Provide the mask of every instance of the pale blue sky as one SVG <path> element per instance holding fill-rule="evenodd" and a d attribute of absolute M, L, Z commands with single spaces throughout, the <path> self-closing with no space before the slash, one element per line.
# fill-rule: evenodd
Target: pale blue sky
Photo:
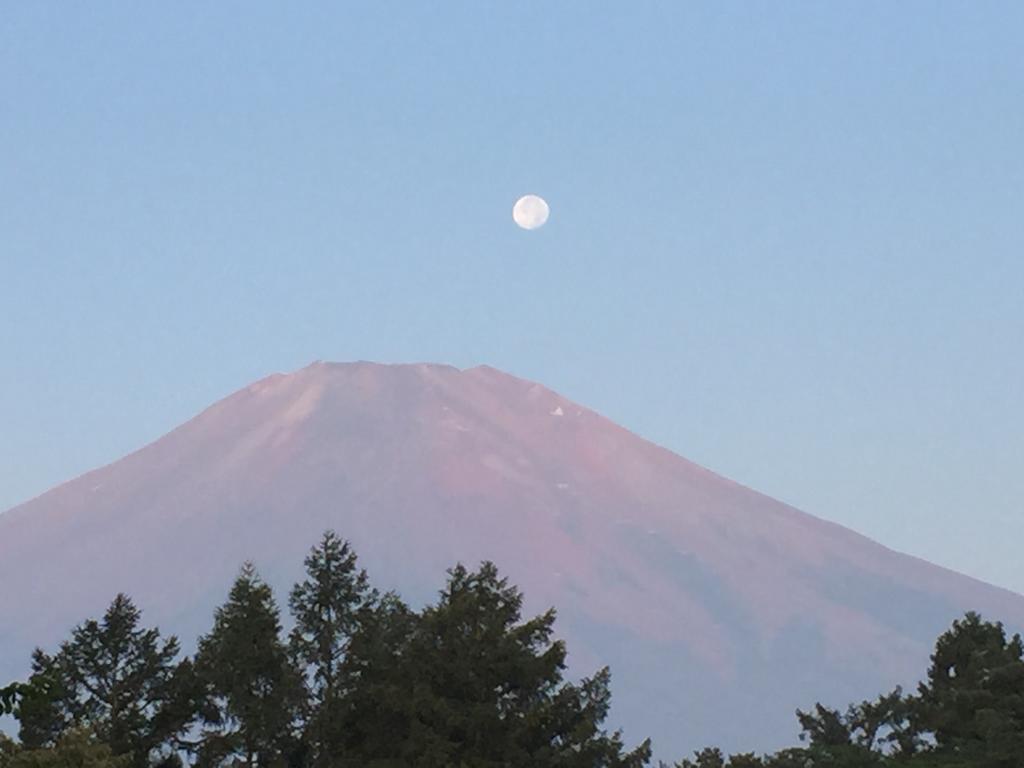
<path fill-rule="evenodd" d="M 6 3 L 0 22 L 0 509 L 156 438 L 213 401 L 269 372 L 298 368 L 315 359 L 487 363 L 544 383 L 705 466 L 902 550 L 1024 592 L 1024 354 L 1024 5 L 1014 2 L 412 3 L 352 3 Z M 547 197 L 552 219 L 535 233 L 514 228 L 509 209 L 527 191 Z"/>

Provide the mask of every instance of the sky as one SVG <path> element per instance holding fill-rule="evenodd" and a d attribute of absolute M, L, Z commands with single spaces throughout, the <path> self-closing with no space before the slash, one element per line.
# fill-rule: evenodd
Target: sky
<path fill-rule="evenodd" d="M 1024 593 L 1024 354 L 1024 5 L 1012 2 L 417 3 L 377 0 L 371 3 L 10 3 L 0 18 L 0 510 L 140 447 L 252 380 L 318 360 L 436 361 L 464 367 L 485 363 L 540 382 L 699 463 L 813 514 L 841 523 L 900 550 Z M 526 192 L 544 196 L 552 211 L 545 227 L 527 232 L 512 224 L 511 205 Z"/>

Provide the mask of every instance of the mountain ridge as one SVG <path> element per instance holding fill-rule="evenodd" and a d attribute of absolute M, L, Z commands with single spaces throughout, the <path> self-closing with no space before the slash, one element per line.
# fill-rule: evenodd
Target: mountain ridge
<path fill-rule="evenodd" d="M 307 548 L 326 527 L 352 540 L 375 581 L 421 602 L 431 597 L 448 565 L 490 559 L 523 588 L 531 611 L 555 605 L 578 672 L 609 663 L 615 676 L 615 709 L 631 736 L 653 735 L 677 754 L 711 740 L 739 748 L 769 748 L 793 740 L 792 709 L 819 699 L 865 697 L 921 674 L 933 636 L 968 607 L 1024 627 L 1024 597 L 893 550 L 836 523 L 814 517 L 687 460 L 543 386 L 484 365 L 465 369 L 430 363 L 390 364 L 315 362 L 292 373 L 271 374 L 217 401 L 158 440 L 0 514 L 0 583 L 26 582 L 24 594 L 0 590 L 0 665 L 33 643 L 53 644 L 74 623 L 99 612 L 116 591 L 131 591 L 152 619 L 188 640 L 203 629 L 240 561 L 253 558 L 282 597 Z M 736 741 L 745 735 L 720 722 L 732 710 L 764 720 L 756 745 Z M 773 690 L 780 705 L 768 715 L 758 709 Z M 28 662 L 25 657 L 0 673 L 14 674 Z M 715 688 L 726 691 L 713 707 L 707 700 Z"/>

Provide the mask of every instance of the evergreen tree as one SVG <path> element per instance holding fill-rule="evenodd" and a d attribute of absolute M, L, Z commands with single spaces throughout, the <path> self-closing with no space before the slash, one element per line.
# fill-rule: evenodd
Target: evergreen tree
<path fill-rule="evenodd" d="M 18 698 L 22 693 L 22 686 L 18 683 L 13 683 L 0 689 L 0 716 L 12 714 L 14 712 Z"/>
<path fill-rule="evenodd" d="M 305 558 L 306 579 L 293 587 L 289 602 L 295 625 L 290 637 L 290 649 L 309 689 L 309 707 L 303 735 L 314 767 L 328 765 L 343 752 L 344 701 L 347 690 L 344 661 L 352 638 L 374 604 L 377 595 L 370 587 L 365 571 L 357 568 L 357 557 L 348 543 L 329 530 Z"/>
<path fill-rule="evenodd" d="M 419 768 L 549 766 L 590 768 L 645 765 L 649 755 L 649 744 L 625 754 L 619 734 L 606 734 L 601 728 L 609 703 L 608 675 L 606 670 L 577 686 L 562 684 L 566 647 L 552 638 L 554 611 L 521 622 L 522 594 L 500 577 L 494 565 L 485 562 L 477 573 L 458 566 L 449 572 L 449 580 L 437 604 L 426 609 L 416 621 L 403 649 L 392 655 L 398 661 L 384 695 L 375 702 L 385 708 L 386 719 L 400 726 L 383 753 L 362 752 L 363 763 L 388 759 Z"/>
<path fill-rule="evenodd" d="M 720 749 L 716 747 L 708 747 L 694 753 L 694 759 L 685 759 L 675 764 L 675 768 L 725 768 L 728 761 Z"/>
<path fill-rule="evenodd" d="M 88 729 L 117 756 L 128 756 L 132 766 L 147 766 L 153 758 L 174 752 L 178 737 L 188 728 L 193 716 L 189 694 L 190 664 L 178 661 L 179 643 L 173 636 L 162 641 L 159 630 L 140 628 L 141 613 L 127 596 L 118 594 L 100 621 L 90 619 L 79 626 L 53 657 L 37 648 L 32 659 L 33 673 L 28 686 L 24 686 L 17 711 L 22 742 L 29 748 L 53 747 L 71 729 Z"/>
<path fill-rule="evenodd" d="M 73 728 L 62 735 L 54 745 L 36 749 L 15 749 L 6 760 L 0 755 L 0 768 L 131 768 L 131 755 L 115 756 L 110 746 L 97 740 L 92 732 L 86 728 Z"/>
<path fill-rule="evenodd" d="M 732 755 L 729 760 L 729 768 L 763 768 L 764 764 L 763 759 L 752 753 L 743 753 Z"/>
<path fill-rule="evenodd" d="M 27 686 L 19 691 L 19 697 L 14 713 L 19 722 L 19 736 L 23 745 L 29 749 L 39 749 L 55 745 L 60 736 L 73 726 L 72 716 L 62 703 L 75 696 L 72 688 L 62 672 L 58 659 L 45 653 L 41 648 L 36 648 L 32 655 L 31 667 L 32 673 Z"/>
<path fill-rule="evenodd" d="M 20 746 L 0 730 L 0 768 L 9 768 L 15 756 L 20 752 Z"/>
<path fill-rule="evenodd" d="M 904 695 L 901 687 L 897 686 L 894 690 L 872 701 L 866 701 L 856 706 L 851 706 L 847 717 L 847 721 L 854 735 L 856 744 L 867 749 L 875 750 L 902 758 L 910 757 L 920 752 L 925 744 L 925 739 L 913 717 L 917 706 L 915 698 Z"/>
<path fill-rule="evenodd" d="M 808 740 L 812 747 L 838 747 L 851 745 L 853 741 L 851 729 L 846 720 L 839 711 L 824 706 L 818 702 L 813 712 L 797 711 L 797 717 L 802 729 L 801 740 Z"/>
<path fill-rule="evenodd" d="M 852 705 L 844 712 L 817 705 L 812 712 L 797 712 L 803 732 L 800 739 L 809 741 L 808 748 L 788 749 L 760 758 L 741 754 L 726 760 L 718 749 L 709 749 L 696 754 L 695 759 L 677 762 L 677 768 L 879 768 L 1024 768 L 1024 643 L 1017 634 L 1008 639 L 1002 624 L 983 621 L 976 613 L 969 613 L 938 639 L 930 668 L 917 696 L 905 696 L 899 687 L 873 701 Z"/>
<path fill-rule="evenodd" d="M 409 664 L 407 656 L 419 618 L 395 593 L 386 593 L 365 612 L 351 639 L 341 673 L 348 685 L 337 729 L 343 742 L 334 764 L 347 766 L 384 765 L 401 765 L 401 755 L 406 744 L 404 735 L 412 731 L 408 694 L 410 683 L 407 674 Z"/>
<path fill-rule="evenodd" d="M 252 768 L 281 764 L 295 753 L 296 746 L 293 732 L 302 697 L 301 679 L 288 658 L 287 650 L 281 639 L 279 613 L 270 588 L 257 574 L 252 564 L 246 563 L 234 583 L 226 603 L 216 610 L 214 625 L 210 633 L 200 639 L 195 667 L 206 698 L 202 711 L 203 731 L 198 751 L 198 762 L 202 767 L 232 763 Z"/>
<path fill-rule="evenodd" d="M 1024 765 L 1024 643 L 1018 634 L 1008 640 L 1002 624 L 983 621 L 977 613 L 969 613 L 938 639 L 925 682 L 920 685 L 917 717 L 921 728 L 934 734 L 938 752 L 971 759 L 979 765 L 1013 768 Z"/>

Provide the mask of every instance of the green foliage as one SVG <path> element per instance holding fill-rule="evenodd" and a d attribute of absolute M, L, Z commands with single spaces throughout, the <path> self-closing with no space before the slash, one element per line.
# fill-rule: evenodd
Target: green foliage
<path fill-rule="evenodd" d="M 848 746 L 853 743 L 852 729 L 846 718 L 836 710 L 830 709 L 818 703 L 813 714 L 797 710 L 797 716 L 802 729 L 801 739 L 809 740 L 813 747 L 839 747 Z"/>
<path fill-rule="evenodd" d="M 216 610 L 213 630 L 200 640 L 194 668 L 205 695 L 201 711 L 203 730 L 198 752 L 198 764 L 205 766 L 225 765 L 268 766 L 282 763 L 289 755 L 298 751 L 294 730 L 302 700 L 302 679 L 291 663 L 281 637 L 279 613 L 269 586 L 260 579 L 252 565 L 247 563 L 234 583 L 226 603 Z"/>
<path fill-rule="evenodd" d="M 913 768 L 1024 768 L 1024 643 L 1018 635 L 1008 639 L 1001 624 L 983 621 L 976 613 L 969 613 L 938 638 L 926 680 L 915 696 L 905 696 L 899 687 L 875 700 L 852 705 L 844 712 L 817 704 L 811 712 L 797 711 L 806 748 L 790 749 L 759 758 L 747 754 L 726 759 L 718 749 L 706 749 L 677 764 L 678 768 L 882 768 L 886 766 Z"/>
<path fill-rule="evenodd" d="M 71 683 L 64 680 L 57 662 L 38 647 L 32 654 L 32 674 L 28 683 L 20 692 L 20 698 L 14 712 L 20 723 L 19 736 L 23 745 L 29 749 L 39 749 L 55 745 L 63 733 L 72 727 L 72 720 L 66 709 L 59 704 L 70 697 Z"/>
<path fill-rule="evenodd" d="M 465 763 L 499 764 L 504 759 L 514 764 L 527 757 L 533 735 L 525 732 L 532 724 L 528 717 L 531 707 L 549 702 L 560 679 L 565 657 L 563 644 L 550 641 L 554 616 L 550 613 L 520 624 L 521 595 L 499 578 L 493 565 L 485 564 L 478 573 L 471 573 L 461 566 L 454 568 L 437 605 L 425 609 L 407 654 L 408 701 L 412 711 L 413 735 L 405 757 L 424 768 Z"/>
<path fill-rule="evenodd" d="M 17 749 L 12 751 L 8 757 L 3 757 L 4 746 L 0 743 L 0 768 L 131 768 L 131 755 L 115 756 L 110 746 L 98 740 L 93 732 L 85 728 L 74 728 L 64 733 L 52 746 L 33 749 Z"/>
<path fill-rule="evenodd" d="M 650 752 L 646 743 L 632 753 L 624 753 L 619 734 L 606 734 L 600 727 L 606 715 L 610 696 L 607 670 L 576 686 L 562 682 L 565 659 L 565 645 L 552 639 L 554 611 L 521 622 L 522 594 L 499 576 L 494 564 L 486 563 L 474 573 L 459 565 L 449 572 L 449 580 L 438 601 L 410 623 L 402 606 L 392 604 L 367 625 L 377 639 L 388 636 L 402 644 L 390 652 L 391 664 L 377 662 L 378 671 L 355 688 L 356 702 L 373 699 L 375 710 L 371 718 L 359 717 L 354 724 L 352 757 L 368 765 L 376 761 L 426 768 L 454 766 L 554 766 L 598 768 L 602 766 L 641 766 Z M 379 644 L 358 638 L 352 643 L 352 665 L 372 666 L 358 656 L 365 650 L 379 655 Z M 388 734 L 382 733 L 375 718 L 386 724 Z"/>
<path fill-rule="evenodd" d="M 420 616 L 408 608 L 394 593 L 388 593 L 378 600 L 364 615 L 351 639 L 343 665 L 342 674 L 348 685 L 337 728 L 342 737 L 342 745 L 335 757 L 345 757 L 344 765 L 401 765 L 403 743 L 400 734 L 408 733 L 411 727 L 408 694 L 409 681 L 404 677 L 409 665 L 405 657 Z"/>
<path fill-rule="evenodd" d="M 488 562 L 475 571 L 456 565 L 434 604 L 414 612 L 394 593 L 376 593 L 348 543 L 328 531 L 305 559 L 306 576 L 289 594 L 295 626 L 285 644 L 274 595 L 249 563 L 244 566 L 193 660 L 178 660 L 178 641 L 140 626 L 140 613 L 126 596 L 118 595 L 101 620 L 84 621 L 52 656 L 37 648 L 29 681 L 0 688 L 0 714 L 13 713 L 20 723 L 20 744 L 0 734 L 0 768 L 182 768 L 182 753 L 187 751 L 198 768 L 642 768 L 651 759 L 649 742 L 627 751 L 620 733 L 603 729 L 610 705 L 610 673 L 606 668 L 575 684 L 564 679 L 566 647 L 554 637 L 554 610 L 523 620 L 523 595 Z M 712 746 L 676 763 L 675 768 L 1024 768 L 1024 640 L 970 612 L 938 638 L 925 681 L 912 696 L 899 689 L 841 710 L 819 705 L 797 713 L 804 745 L 761 757 L 750 753 L 728 756 Z"/>
<path fill-rule="evenodd" d="M 9 768 L 14 758 L 20 750 L 20 746 L 17 743 L 2 732 L 0 732 L 0 768 Z"/>
<path fill-rule="evenodd" d="M 720 749 L 716 747 L 709 747 L 694 753 L 694 760 L 684 759 L 675 764 L 675 768 L 724 768 L 728 761 Z"/>
<path fill-rule="evenodd" d="M 919 689 L 918 721 L 921 728 L 934 734 L 938 753 L 970 759 L 977 765 L 1012 768 L 1024 764 L 1024 644 L 1018 634 L 1008 640 L 1002 624 L 985 622 L 975 613 L 969 613 L 938 639 L 926 680 Z"/>
<path fill-rule="evenodd" d="M 22 694 L 22 685 L 18 683 L 13 683 L 0 689 L 0 716 L 13 714 L 19 698 Z"/>
<path fill-rule="evenodd" d="M 23 690 L 17 713 L 21 724 L 21 741 L 32 750 L 56 746 L 71 729 L 87 729 L 112 750 L 114 756 L 129 756 L 131 765 L 146 766 L 153 754 L 173 749 L 177 737 L 186 730 L 193 716 L 187 701 L 190 664 L 178 662 L 179 644 L 174 636 L 162 641 L 158 630 L 140 628 L 141 613 L 125 595 L 118 595 L 100 621 L 88 620 L 75 629 L 71 636 L 52 657 L 38 648 L 33 655 L 33 675 Z"/>
<path fill-rule="evenodd" d="M 290 595 L 289 605 L 296 624 L 290 636 L 290 651 L 308 686 L 310 700 L 304 730 L 304 737 L 312 766 L 328 765 L 344 748 L 344 731 L 345 698 L 350 688 L 348 669 L 344 663 L 352 638 L 373 608 L 377 595 L 371 588 L 365 571 L 357 568 L 357 557 L 348 543 L 329 530 L 305 559 L 306 579 L 295 586 Z"/>
<path fill-rule="evenodd" d="M 850 760 L 859 759 L 865 754 L 875 752 L 905 756 L 915 754 L 923 746 L 922 735 L 910 720 L 916 706 L 915 700 L 904 696 L 901 687 L 874 700 L 848 706 L 845 714 L 817 703 L 812 712 L 796 711 L 802 731 L 799 738 L 810 743 L 811 751 L 819 756 L 824 755 L 848 755 Z"/>

